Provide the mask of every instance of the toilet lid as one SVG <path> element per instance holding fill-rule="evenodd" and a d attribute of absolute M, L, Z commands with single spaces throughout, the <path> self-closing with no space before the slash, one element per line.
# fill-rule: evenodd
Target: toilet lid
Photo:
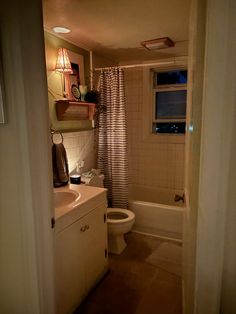
<path fill-rule="evenodd" d="M 122 222 L 126 222 L 134 220 L 135 216 L 135 215 L 132 211 L 124 209 L 116 208 L 108 208 L 107 211 L 107 221 L 113 223 L 113 224 Z"/>

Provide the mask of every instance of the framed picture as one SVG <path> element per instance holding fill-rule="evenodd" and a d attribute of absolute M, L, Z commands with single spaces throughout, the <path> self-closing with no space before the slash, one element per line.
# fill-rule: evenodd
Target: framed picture
<path fill-rule="evenodd" d="M 80 67 L 78 63 L 71 62 L 71 66 L 72 68 L 73 74 L 70 74 L 70 82 L 78 86 L 80 85 Z"/>
<path fill-rule="evenodd" d="M 65 75 L 65 89 L 69 99 L 74 100 L 76 100 L 72 93 L 71 89 L 72 85 L 75 85 L 79 87 L 79 85 L 83 85 L 85 84 L 84 73 L 84 57 L 81 55 L 68 50 L 68 55 L 70 60 L 73 73 Z"/>

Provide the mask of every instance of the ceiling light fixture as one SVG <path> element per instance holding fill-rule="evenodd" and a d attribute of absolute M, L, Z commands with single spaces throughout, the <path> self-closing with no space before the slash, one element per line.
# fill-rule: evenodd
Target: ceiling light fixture
<path fill-rule="evenodd" d="M 162 37 L 164 38 L 160 38 L 146 41 L 141 42 L 141 45 L 145 47 L 146 49 L 151 50 L 163 49 L 164 48 L 172 47 L 176 44 L 168 37 Z"/>
<path fill-rule="evenodd" d="M 71 30 L 69 28 L 61 26 L 56 26 L 51 29 L 56 33 L 61 33 L 65 34 L 71 32 Z"/>

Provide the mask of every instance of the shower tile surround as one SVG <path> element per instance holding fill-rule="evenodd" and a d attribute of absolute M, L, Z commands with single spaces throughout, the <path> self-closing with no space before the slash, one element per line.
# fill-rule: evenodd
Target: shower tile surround
<path fill-rule="evenodd" d="M 143 86 L 144 82 L 143 75 L 143 68 L 139 69 L 125 69 L 125 86 L 127 109 L 128 141 L 129 181 L 130 185 L 141 185 L 154 188 L 183 189 L 184 181 L 184 156 L 185 144 L 175 140 L 177 135 L 167 135 L 171 138 L 171 142 L 163 140 L 161 142 L 154 139 L 150 141 L 145 140 L 143 134 L 143 119 L 149 118 L 145 112 L 145 106 L 149 105 L 148 100 L 145 104 L 144 90 Z"/>
<path fill-rule="evenodd" d="M 96 163 L 95 158 L 96 154 L 95 153 L 94 136 L 94 132 L 93 129 L 88 131 L 73 132 L 69 132 L 63 133 L 63 137 L 64 141 L 63 141 L 67 154 L 68 161 L 69 167 L 69 172 L 71 173 L 75 171 L 76 169 L 77 162 L 82 162 L 80 161 L 84 160 L 84 166 L 82 169 L 83 172 L 91 169 L 94 168 Z"/>

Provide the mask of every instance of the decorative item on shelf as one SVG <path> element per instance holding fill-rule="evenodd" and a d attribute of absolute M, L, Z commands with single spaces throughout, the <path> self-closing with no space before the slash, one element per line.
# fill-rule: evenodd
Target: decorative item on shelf
<path fill-rule="evenodd" d="M 99 128 L 99 118 L 100 114 L 102 114 L 106 113 L 107 109 L 106 105 L 102 104 L 100 100 L 100 95 L 99 91 L 94 90 L 90 90 L 86 95 L 85 100 L 94 103 L 95 105 L 94 119 L 92 125 L 95 129 Z"/>
<path fill-rule="evenodd" d="M 79 100 L 81 96 L 78 86 L 74 84 L 72 84 L 71 88 L 71 92 L 73 96 L 74 96 L 76 100 Z"/>
<path fill-rule="evenodd" d="M 67 95 L 65 89 L 65 75 L 67 74 L 71 74 L 73 73 L 67 51 L 65 48 L 59 48 L 58 51 L 56 65 L 55 70 L 62 73 L 63 83 L 63 95 L 66 99 Z"/>
<path fill-rule="evenodd" d="M 85 101 L 96 104 L 100 103 L 99 102 L 99 97 L 100 95 L 98 91 L 94 90 L 91 90 L 87 92 L 85 96 Z"/>
<path fill-rule="evenodd" d="M 85 101 L 85 96 L 87 93 L 87 85 L 79 85 L 79 89 L 81 96 L 81 101 Z"/>

